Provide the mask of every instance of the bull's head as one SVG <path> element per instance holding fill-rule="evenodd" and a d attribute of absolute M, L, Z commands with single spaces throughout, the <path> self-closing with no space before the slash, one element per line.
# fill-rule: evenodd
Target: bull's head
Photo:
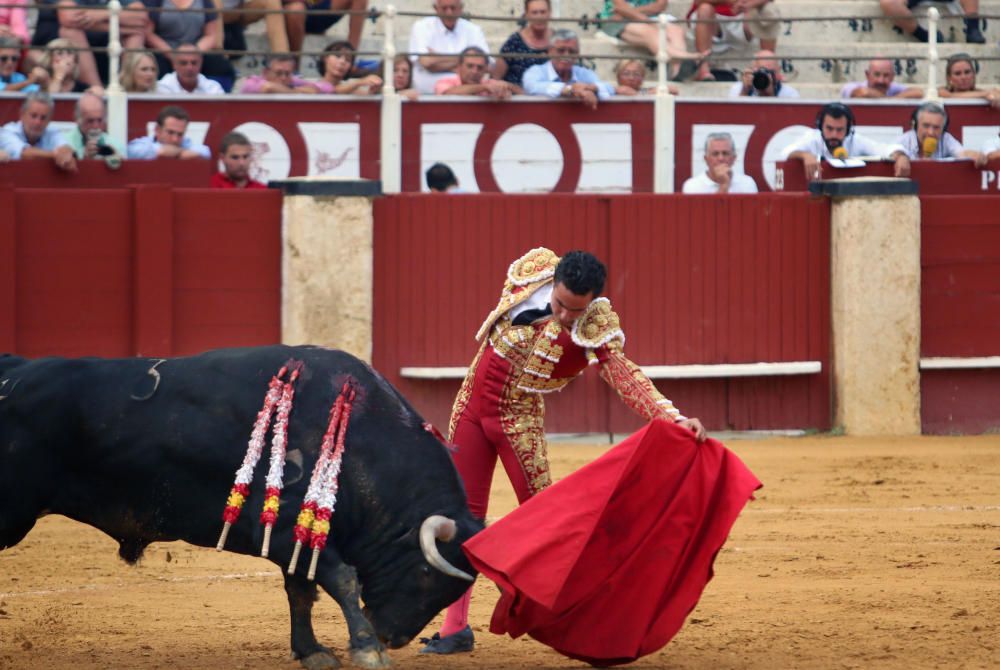
<path fill-rule="evenodd" d="M 396 556 L 391 580 L 363 580 L 362 595 L 366 605 L 365 612 L 382 642 L 391 648 L 402 647 L 414 638 L 440 611 L 459 598 L 473 584 L 475 571 L 460 549 L 461 543 L 483 528 L 482 523 L 474 519 L 466 511 L 465 518 L 458 521 L 439 515 L 431 515 L 424 520 L 419 529 L 402 540 L 404 550 Z"/>

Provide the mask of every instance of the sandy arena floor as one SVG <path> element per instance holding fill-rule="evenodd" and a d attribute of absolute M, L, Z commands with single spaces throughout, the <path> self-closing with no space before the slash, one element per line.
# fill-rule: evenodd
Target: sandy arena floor
<path fill-rule="evenodd" d="M 966 438 L 851 439 L 839 436 L 730 442 L 766 486 L 744 512 L 716 563 L 716 576 L 680 634 L 663 650 L 632 665 L 637 668 L 1000 668 L 1000 435 Z M 22 670 L 69 668 L 293 669 L 301 666 L 289 659 L 286 603 L 277 567 L 265 561 L 176 544 L 153 545 L 137 569 L 118 561 L 114 542 L 92 529 L 57 516 L 43 519 L 21 545 L 0 554 L 0 667 Z M 530 639 L 511 640 L 487 633 L 496 587 L 480 579 L 473 603 L 472 621 L 478 635 L 476 652 L 458 657 L 421 657 L 417 643 L 391 653 L 397 668 L 584 668 Z M 315 609 L 317 635 L 345 658 L 345 633 L 337 606 L 325 596 Z M 550 449 L 557 477 L 597 457 L 606 446 L 556 444 Z M 506 480 L 497 478 L 492 515 L 504 514 L 515 503 Z"/>

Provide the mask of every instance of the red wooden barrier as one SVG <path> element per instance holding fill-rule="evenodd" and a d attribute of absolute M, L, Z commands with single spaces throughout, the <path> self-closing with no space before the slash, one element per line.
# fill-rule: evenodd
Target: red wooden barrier
<path fill-rule="evenodd" d="M 924 358 L 954 357 L 959 358 L 1000 356 L 1000 197 L 921 197 L 922 249 L 921 351 Z M 1000 370 L 994 367 L 974 370 L 950 369 L 924 370 L 921 376 L 923 430 L 930 433 L 977 433 L 1000 428 Z"/>
<path fill-rule="evenodd" d="M 607 262 L 610 276 L 606 293 L 623 319 L 629 356 L 642 365 L 817 360 L 823 364 L 822 374 L 777 378 L 665 380 L 657 384 L 684 412 L 702 417 L 713 427 L 755 428 L 828 427 L 830 420 L 829 367 L 829 223 L 827 202 L 794 195 L 709 198 L 674 196 L 590 197 L 582 196 L 428 196 L 400 195 L 375 202 L 375 366 L 401 389 L 433 422 L 445 425 L 458 382 L 403 379 L 400 367 L 466 366 L 475 352 L 474 333 L 497 299 L 508 264 L 527 249 L 544 244 L 560 252 L 575 248 L 589 249 Z M 639 424 L 594 374 L 588 374 L 548 400 L 547 429 L 556 432 L 625 432 Z"/>
<path fill-rule="evenodd" d="M 22 160 L 0 164 L 0 184 L 10 184 L 18 188 L 118 188 L 133 184 L 150 183 L 171 184 L 176 187 L 181 186 L 207 188 L 214 169 L 215 161 L 203 160 L 183 160 L 124 161 L 117 170 L 110 170 L 103 161 L 93 160 L 78 161 L 78 171 L 68 172 L 58 169 L 51 160 Z"/>
<path fill-rule="evenodd" d="M 0 206 L 14 215 L 0 219 L 0 309 L 6 315 L 0 326 L 0 349 L 26 356 L 164 356 L 190 354 L 211 348 L 277 342 L 280 338 L 280 192 L 274 191 L 227 193 L 206 190 L 173 190 L 165 186 L 143 186 L 132 189 L 0 189 Z"/>
<path fill-rule="evenodd" d="M 920 195 L 996 195 L 1000 186 L 1000 160 L 991 161 L 986 167 L 978 168 L 971 160 L 947 161 L 913 160 L 911 164 L 911 179 L 918 183 Z M 823 178 L 830 179 L 865 177 L 893 177 L 894 164 L 888 161 L 867 163 L 864 167 L 852 168 L 835 168 L 823 164 Z M 783 188 L 777 189 L 792 192 L 809 190 L 801 160 L 776 162 L 778 180 Z"/>

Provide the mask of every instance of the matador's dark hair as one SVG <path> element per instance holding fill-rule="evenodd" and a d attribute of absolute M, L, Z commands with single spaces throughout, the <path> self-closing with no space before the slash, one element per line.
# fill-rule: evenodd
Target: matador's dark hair
<path fill-rule="evenodd" d="M 564 255 L 555 269 L 554 282 L 562 284 L 576 295 L 585 295 L 591 292 L 596 299 L 604 289 L 607 273 L 605 265 L 593 255 L 584 251 L 575 250 L 569 252 Z"/>

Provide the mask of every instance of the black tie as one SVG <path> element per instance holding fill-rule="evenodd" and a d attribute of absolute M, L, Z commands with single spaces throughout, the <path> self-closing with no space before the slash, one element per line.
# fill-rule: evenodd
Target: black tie
<path fill-rule="evenodd" d="M 513 321 L 513 325 L 529 325 L 542 318 L 552 315 L 551 305 L 547 304 L 543 309 L 532 309 L 526 310 L 518 314 Z"/>

